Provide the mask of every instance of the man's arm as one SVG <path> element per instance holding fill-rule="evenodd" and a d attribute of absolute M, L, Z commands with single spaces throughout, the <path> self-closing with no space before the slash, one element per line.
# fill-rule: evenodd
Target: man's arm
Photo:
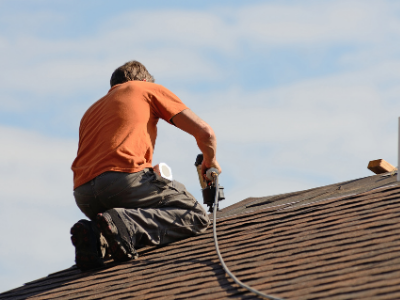
<path fill-rule="evenodd" d="M 170 121 L 182 130 L 192 135 L 196 140 L 199 148 L 203 154 L 202 171 L 204 175 L 206 170 L 212 167 L 217 169 L 221 174 L 221 169 L 216 159 L 216 152 L 217 144 L 216 137 L 212 128 L 204 121 L 193 112 L 189 109 L 185 109 L 180 113 L 174 116 Z"/>

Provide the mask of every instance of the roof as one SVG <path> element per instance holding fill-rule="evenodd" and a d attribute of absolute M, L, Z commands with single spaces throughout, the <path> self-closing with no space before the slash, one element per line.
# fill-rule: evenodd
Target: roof
<path fill-rule="evenodd" d="M 400 299 L 400 185 L 392 174 L 384 174 L 294 193 L 260 198 L 249 198 L 220 211 L 217 220 L 217 228 L 220 250 L 228 267 L 243 282 L 267 294 L 286 299 Z M 252 299 L 256 296 L 238 287 L 223 271 L 215 252 L 211 227 L 206 233 L 161 247 L 140 249 L 138 260 L 117 264 L 110 262 L 106 268 L 84 273 L 73 267 L 26 284 L 19 288 L 0 294 L 0 299 L 177 299 L 225 299 L 229 298 Z"/>

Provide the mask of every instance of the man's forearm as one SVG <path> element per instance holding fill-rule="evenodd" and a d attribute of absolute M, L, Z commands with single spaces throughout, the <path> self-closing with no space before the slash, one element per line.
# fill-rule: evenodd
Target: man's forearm
<path fill-rule="evenodd" d="M 187 109 L 173 117 L 173 123 L 179 128 L 192 135 L 196 140 L 197 144 L 199 148 L 203 154 L 203 160 L 202 167 L 203 173 L 207 169 L 212 167 L 217 169 L 221 173 L 221 169 L 216 159 L 217 140 L 214 132 L 212 128 L 204 121 L 196 115 L 189 109 Z"/>
<path fill-rule="evenodd" d="M 207 168 L 211 167 L 212 164 L 216 162 L 216 156 L 217 142 L 216 137 L 212 128 L 208 126 L 208 128 L 202 132 L 197 136 L 195 136 L 196 141 L 199 148 L 203 154 L 203 161 Z"/>

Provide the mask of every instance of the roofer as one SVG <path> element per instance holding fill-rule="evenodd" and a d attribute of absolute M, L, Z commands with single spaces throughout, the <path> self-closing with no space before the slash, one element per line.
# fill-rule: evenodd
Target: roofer
<path fill-rule="evenodd" d="M 136 249 L 149 245 L 161 245 L 204 232 L 209 224 L 209 218 L 203 208 L 181 183 L 166 179 L 155 173 L 152 167 L 152 159 L 157 133 L 157 123 L 160 118 L 192 135 L 196 140 L 199 148 L 204 156 L 202 167 L 203 174 L 209 168 L 213 167 L 222 171 L 216 159 L 216 139 L 212 128 L 188 108 L 179 98 L 166 88 L 154 83 L 154 79 L 143 65 L 136 61 L 130 61 L 115 70 L 110 79 L 111 88 L 108 93 L 89 108 L 84 115 L 80 124 L 77 156 L 72 165 L 74 176 L 74 196 L 79 209 L 92 221 L 80 220 L 71 228 L 72 242 L 75 246 L 76 264 L 82 271 L 102 266 L 106 248 L 115 261 L 126 261 L 137 257 Z"/>

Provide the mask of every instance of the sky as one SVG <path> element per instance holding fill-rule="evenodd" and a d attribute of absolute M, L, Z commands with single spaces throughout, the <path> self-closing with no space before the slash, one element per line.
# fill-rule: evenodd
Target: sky
<path fill-rule="evenodd" d="M 400 2 L 392 0 L 258 1 L 161 0 L 151 1 L 122 0 L 118 1 L 94 0 L 0 0 L 0 216 L 2 224 L 0 255 L 0 293 L 54 272 L 71 267 L 74 263 L 74 249 L 70 241 L 69 227 L 84 216 L 76 206 L 72 192 L 72 173 L 70 167 L 77 150 L 79 121 L 86 109 L 109 91 L 109 79 L 115 68 L 130 60 L 143 62 L 158 83 L 173 91 L 180 99 L 215 130 L 218 142 L 217 158 L 222 168 L 220 182 L 225 188 L 226 199 L 220 205 L 225 207 L 249 197 L 260 197 L 302 190 L 373 175 L 367 168 L 369 160 L 384 159 L 396 167 L 400 85 Z M 171 167 L 175 179 L 183 183 L 202 203 L 202 198 L 194 164 L 198 151 L 194 138 L 161 120 L 153 163 L 165 162 Z"/>

